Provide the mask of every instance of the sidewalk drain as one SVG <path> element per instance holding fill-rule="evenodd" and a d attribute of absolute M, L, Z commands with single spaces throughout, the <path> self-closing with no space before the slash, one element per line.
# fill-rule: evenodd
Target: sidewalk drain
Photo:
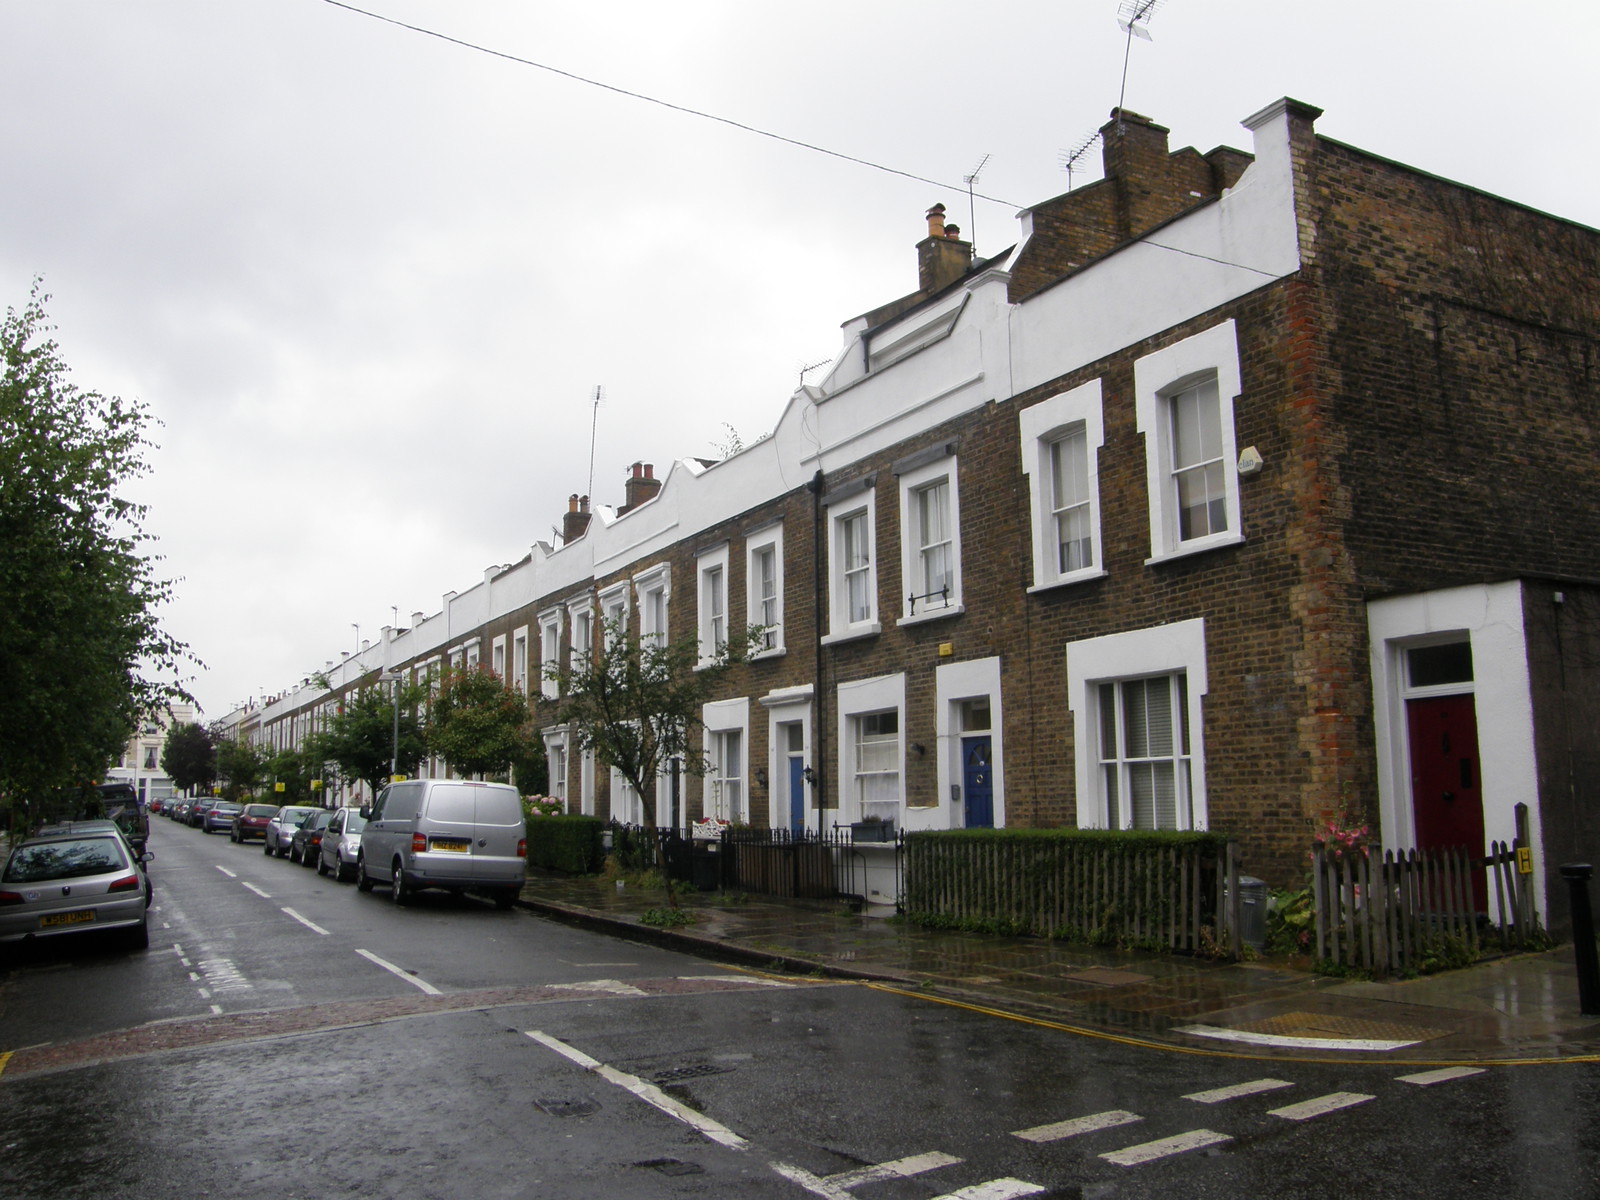
<path fill-rule="evenodd" d="M 683 1176 L 703 1173 L 703 1168 L 699 1165 L 671 1158 L 644 1160 L 633 1165 L 643 1168 L 652 1169 L 664 1175 L 673 1176 Z"/>
<path fill-rule="evenodd" d="M 552 1117 L 573 1117 L 588 1116 L 599 1110 L 599 1104 L 591 1100 L 564 1100 L 536 1099 L 533 1103 L 536 1108 Z"/>

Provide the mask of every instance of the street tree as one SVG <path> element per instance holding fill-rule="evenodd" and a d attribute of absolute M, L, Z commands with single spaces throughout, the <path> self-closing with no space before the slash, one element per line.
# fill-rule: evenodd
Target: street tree
<path fill-rule="evenodd" d="M 762 632 L 758 626 L 735 636 L 709 661 L 702 661 L 698 636 L 672 641 L 634 633 L 616 619 L 605 622 L 600 651 L 574 654 L 570 664 L 551 663 L 544 674 L 557 683 L 558 698 L 540 702 L 555 719 L 567 724 L 575 750 L 593 753 L 599 765 L 616 770 L 638 794 L 651 845 L 657 825 L 657 780 L 675 759 L 687 775 L 703 776 L 709 768 L 701 740 L 703 706 L 715 693 L 715 684 L 733 665 L 744 660 Z"/>
<path fill-rule="evenodd" d="M 487 667 L 481 666 L 447 670 L 428 702 L 426 733 L 429 751 L 466 775 L 506 775 L 513 763 L 526 756 L 533 735 L 528 698 Z"/>
<path fill-rule="evenodd" d="M 271 781 L 271 763 L 274 753 L 265 746 L 230 738 L 222 738 L 217 744 L 217 773 L 223 784 L 223 796 L 231 801 L 238 801 L 249 795 L 256 794 L 261 784 Z"/>
<path fill-rule="evenodd" d="M 125 486 L 148 472 L 149 430 L 154 421 L 144 404 L 81 389 L 73 383 L 45 315 L 46 296 L 36 281 L 23 310 L 8 309 L 0 332 L 0 793 L 12 805 L 99 777 L 123 750 L 138 721 L 187 696 L 176 681 L 180 669 L 195 662 L 184 646 L 162 630 L 154 614 L 172 595 L 172 584 L 156 577 L 150 536 L 142 530 L 147 508 L 126 497 Z"/>
<path fill-rule="evenodd" d="M 373 797 L 392 773 L 413 775 L 428 752 L 419 713 L 428 698 L 426 686 L 402 684 L 397 698 L 391 686 L 373 685 L 347 694 L 325 727 L 316 735 L 315 748 L 347 780 L 365 783 Z"/>
<path fill-rule="evenodd" d="M 172 728 L 167 734 L 160 761 L 162 770 L 170 777 L 176 787 L 186 792 L 198 787 L 209 791 L 217 775 L 216 735 L 209 729 L 197 723 L 182 723 Z"/>

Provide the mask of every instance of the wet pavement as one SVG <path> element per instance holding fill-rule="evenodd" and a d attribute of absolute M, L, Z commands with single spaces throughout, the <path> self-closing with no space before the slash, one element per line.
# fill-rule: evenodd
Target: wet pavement
<path fill-rule="evenodd" d="M 1488 960 L 1464 969 L 1393 982 L 1332 979 L 1292 964 L 1264 960 L 1236 963 L 1071 945 L 1045 940 L 919 929 L 902 920 L 852 913 L 845 905 L 680 891 L 680 904 L 694 919 L 691 925 L 665 929 L 641 923 L 641 914 L 667 904 L 661 889 L 534 872 L 521 896 L 523 906 L 564 921 L 728 962 L 789 973 L 818 974 L 915 992 L 931 1000 L 993 1010 L 1001 1015 L 1188 1052 L 1337 1060 L 1393 1059 L 1432 1065 L 1600 1060 L 1600 1018 L 1581 1014 L 1571 947 Z"/>

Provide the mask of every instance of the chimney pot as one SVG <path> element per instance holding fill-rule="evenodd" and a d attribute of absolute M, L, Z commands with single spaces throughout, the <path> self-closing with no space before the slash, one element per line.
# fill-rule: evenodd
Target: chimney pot
<path fill-rule="evenodd" d="M 946 209 L 942 203 L 938 203 L 927 210 L 929 237 L 939 238 L 945 236 L 944 216 Z"/>
<path fill-rule="evenodd" d="M 960 227 L 956 225 L 951 224 L 945 226 L 945 238 L 953 240 L 960 240 Z"/>

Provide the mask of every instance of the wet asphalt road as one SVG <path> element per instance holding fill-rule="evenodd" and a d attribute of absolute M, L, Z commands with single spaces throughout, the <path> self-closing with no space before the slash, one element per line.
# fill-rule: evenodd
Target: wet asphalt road
<path fill-rule="evenodd" d="M 826 1197 L 830 1200 L 991 1200 L 1026 1195 L 1067 1197 L 1600 1196 L 1600 1068 L 1582 1064 L 1501 1067 L 1418 1080 L 1423 1068 L 1177 1054 L 1065 1034 L 915 997 L 812 979 L 771 980 L 469 900 L 427 896 L 406 910 L 260 852 L 158 820 L 152 841 L 157 902 L 149 953 L 83 944 L 24 950 L 0 971 L 0 1198 L 274 1197 Z"/>

